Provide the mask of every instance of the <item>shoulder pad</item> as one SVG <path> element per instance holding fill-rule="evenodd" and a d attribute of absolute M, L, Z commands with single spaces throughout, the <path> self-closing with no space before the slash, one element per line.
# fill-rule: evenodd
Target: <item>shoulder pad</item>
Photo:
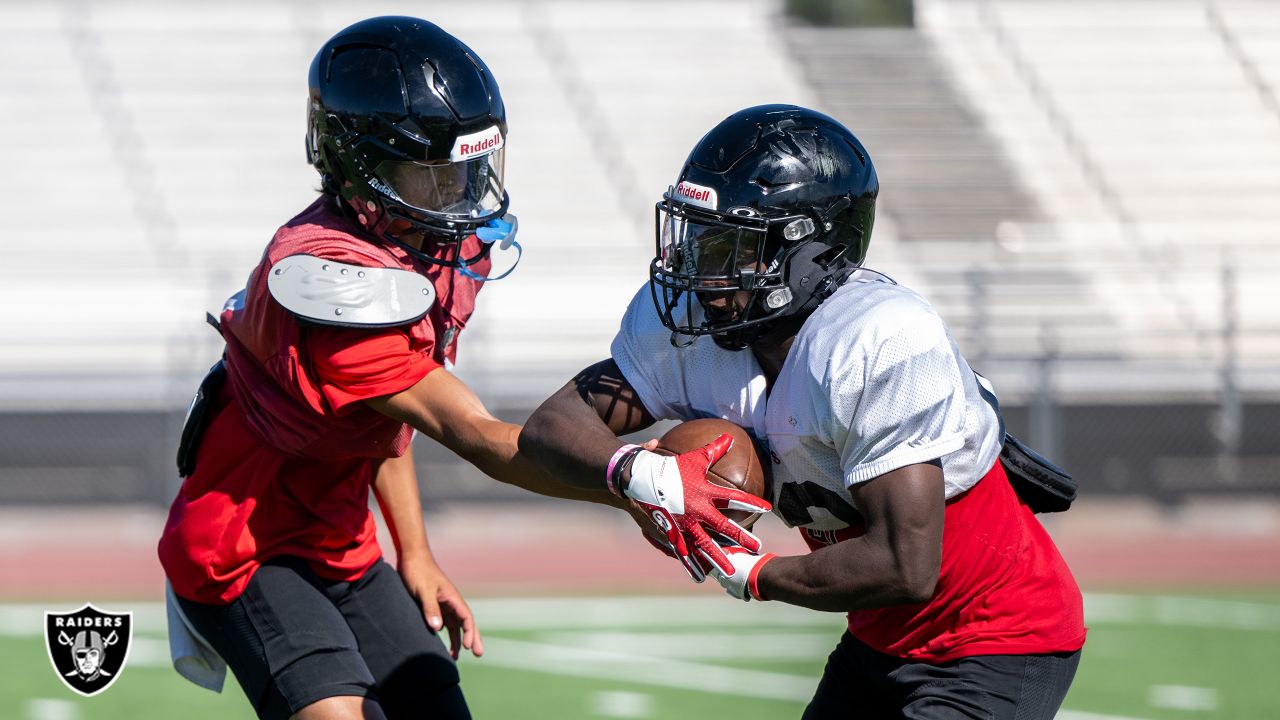
<path fill-rule="evenodd" d="M 430 309 L 435 299 L 435 288 L 425 276 L 408 270 L 363 267 L 302 254 L 285 257 L 272 266 L 268 275 L 268 290 L 273 298 L 297 318 L 316 324 L 345 327 L 393 327 L 412 323 L 422 318 Z"/>

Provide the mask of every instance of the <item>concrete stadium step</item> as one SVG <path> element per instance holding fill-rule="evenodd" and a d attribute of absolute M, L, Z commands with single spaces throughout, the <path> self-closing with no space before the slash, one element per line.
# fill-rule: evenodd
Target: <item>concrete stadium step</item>
<path fill-rule="evenodd" d="M 847 123 L 868 147 L 880 173 L 884 209 L 896 219 L 902 239 L 993 239 L 997 225 L 1007 219 L 1024 220 L 1039 217 L 1039 210 L 1001 158 L 1000 150 L 939 65 L 931 43 L 913 30 L 860 30 L 792 28 L 787 31 L 788 42 L 818 94 L 823 108 Z"/>

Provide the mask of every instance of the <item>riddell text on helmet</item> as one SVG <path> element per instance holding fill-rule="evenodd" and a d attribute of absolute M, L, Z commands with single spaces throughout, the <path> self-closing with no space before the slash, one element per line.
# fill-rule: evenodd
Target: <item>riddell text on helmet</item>
<path fill-rule="evenodd" d="M 685 181 L 681 181 L 675 188 L 675 193 L 678 199 L 697 206 L 709 209 L 716 209 L 718 201 L 716 191 L 712 188 Z"/>
<path fill-rule="evenodd" d="M 498 127 L 492 127 L 482 131 L 458 137 L 451 153 L 451 161 L 459 161 L 469 159 L 501 148 L 504 143 L 501 131 Z"/>
<path fill-rule="evenodd" d="M 470 155 L 494 149 L 501 138 L 500 134 L 483 140 L 478 143 L 468 144 L 464 143 L 460 145 L 459 152 L 464 155 Z"/>

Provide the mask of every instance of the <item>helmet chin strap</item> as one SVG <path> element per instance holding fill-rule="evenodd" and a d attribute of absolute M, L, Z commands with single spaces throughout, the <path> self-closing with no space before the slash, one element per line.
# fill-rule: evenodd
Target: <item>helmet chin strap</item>
<path fill-rule="evenodd" d="M 518 221 L 515 215 L 506 212 L 510 202 L 509 195 L 504 193 L 502 204 L 497 211 L 478 223 L 450 223 L 448 228 L 426 222 L 392 204 L 384 202 L 379 207 L 369 200 L 368 214 L 361 212 L 360 198 L 337 196 L 338 204 L 349 217 L 353 213 L 357 221 L 370 233 L 397 246 L 417 259 L 431 266 L 452 269 L 472 279 L 483 282 L 502 279 L 514 271 L 522 254 L 522 248 L 515 239 L 518 228 Z M 443 243 L 452 243 L 455 257 L 443 260 L 405 242 L 389 230 L 397 219 L 406 224 L 422 237 L 423 246 L 432 240 L 432 236 L 443 238 Z M 503 274 L 493 277 L 485 276 L 470 270 L 472 266 L 490 256 L 492 248 L 496 245 L 502 252 L 514 247 L 517 253 L 516 261 Z M 481 241 L 481 250 L 469 258 L 460 257 L 463 242 L 473 234 Z M 368 216 L 377 212 L 376 222 L 368 223 Z"/>
<path fill-rule="evenodd" d="M 475 228 L 469 234 L 455 233 L 452 240 L 454 248 L 454 257 L 450 260 L 443 260 L 434 257 L 384 232 L 381 236 L 416 258 L 432 266 L 453 269 L 467 277 L 482 282 L 486 282 L 503 279 L 513 272 L 522 256 L 522 248 L 515 238 L 518 227 L 518 221 L 514 215 L 509 214 L 501 218 L 495 218 Z M 502 252 L 514 247 L 517 254 L 515 262 L 507 270 L 496 276 L 484 276 L 472 270 L 472 266 L 490 256 L 492 250 L 496 245 Z M 462 244 L 472 233 L 481 241 L 481 250 L 469 258 L 460 257 Z M 426 236 L 433 231 L 414 225 Z"/>

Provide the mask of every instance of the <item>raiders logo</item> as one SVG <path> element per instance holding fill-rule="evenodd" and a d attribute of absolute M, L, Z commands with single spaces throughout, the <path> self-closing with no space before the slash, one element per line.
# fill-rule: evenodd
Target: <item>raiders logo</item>
<path fill-rule="evenodd" d="M 132 612 L 108 613 L 87 604 L 78 610 L 70 613 L 45 612 L 45 630 L 46 646 L 55 672 L 70 689 L 84 696 L 93 696 L 107 689 L 119 676 L 127 660 L 132 633 Z"/>

